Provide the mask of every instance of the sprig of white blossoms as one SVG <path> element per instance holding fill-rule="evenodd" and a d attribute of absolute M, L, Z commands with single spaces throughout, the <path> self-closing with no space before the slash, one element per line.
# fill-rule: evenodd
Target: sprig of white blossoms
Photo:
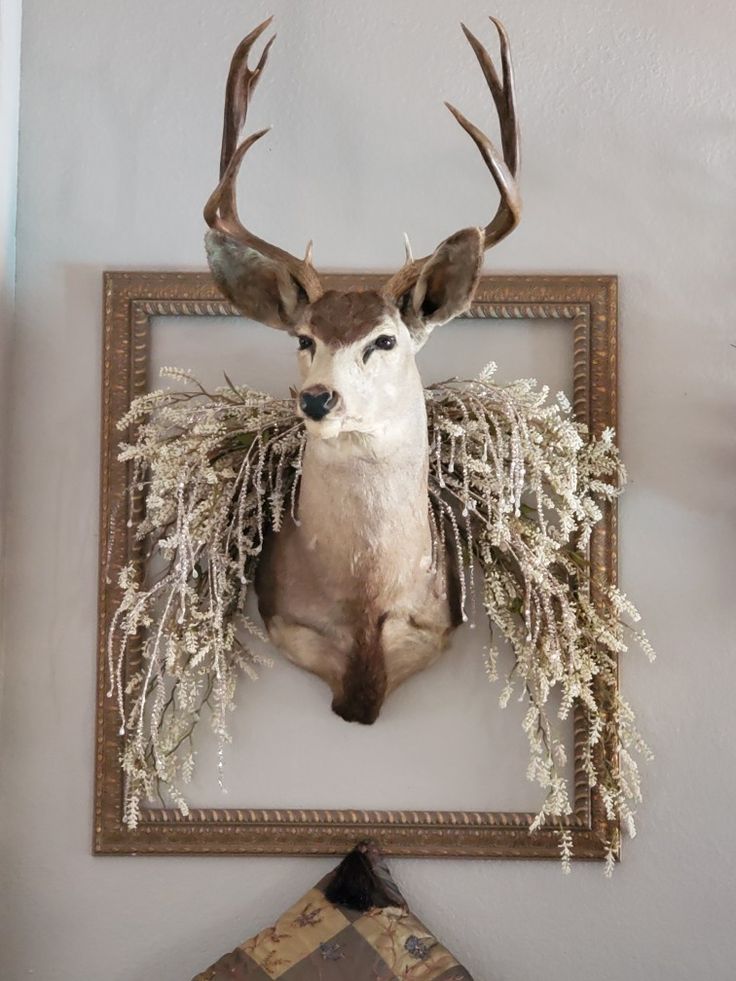
<path fill-rule="evenodd" d="M 585 737 L 581 754 L 589 786 L 598 788 L 610 827 L 606 845 L 609 858 L 617 851 L 619 820 L 631 836 L 635 834 L 634 805 L 642 800 L 639 773 L 633 752 L 651 759 L 651 753 L 638 732 L 633 711 L 617 690 L 617 656 L 627 650 L 626 633 L 652 661 L 655 655 L 647 636 L 631 625 L 639 620 L 638 610 L 618 588 L 597 580 L 586 555 L 593 528 L 603 517 L 602 504 L 619 496 L 627 479 L 610 428 L 594 439 L 572 416 L 571 406 L 563 395 L 550 405 L 548 389 L 527 378 L 502 387 L 491 382 L 496 365 L 490 364 L 476 381 L 443 383 L 426 390 L 431 452 L 430 498 L 440 546 L 454 548 L 459 561 L 463 609 L 476 598 L 474 561 L 479 564 L 484 609 L 492 632 L 496 626 L 513 651 L 514 662 L 499 699 L 504 708 L 518 685 L 529 707 L 522 723 L 531 748 L 527 776 L 547 793 L 531 828 L 558 827 L 563 868 L 568 871 L 573 842 L 563 820 L 573 812 L 563 768 L 566 762 L 563 743 L 546 706 L 555 688 L 561 693 L 557 719 L 566 720 L 576 704 L 585 711 Z M 498 651 L 493 642 L 485 653 L 487 677 L 496 681 Z"/>
<path fill-rule="evenodd" d="M 430 453 L 430 510 L 436 549 L 452 549 L 457 555 L 463 610 L 481 593 L 485 614 L 511 645 L 515 661 L 499 700 L 506 705 L 517 683 L 529 705 L 523 724 L 531 747 L 527 775 L 545 790 L 545 798 L 533 826 L 559 827 L 563 868 L 569 868 L 573 840 L 564 821 L 571 814 L 563 745 L 545 706 L 555 687 L 562 691 L 558 717 L 564 721 L 577 703 L 586 710 L 583 763 L 590 787 L 598 787 L 611 827 L 607 849 L 613 855 L 619 819 L 633 835 L 633 805 L 642 798 L 634 752 L 650 755 L 637 730 L 632 710 L 618 695 L 615 658 L 626 649 L 621 619 L 638 620 L 636 609 L 619 590 L 593 580 L 586 551 L 603 503 L 618 496 L 626 478 L 609 429 L 594 440 L 574 418 L 564 396 L 549 404 L 548 390 L 527 379 L 503 387 L 492 382 L 492 364 L 475 381 L 441 383 L 426 390 Z M 266 529 L 278 530 L 286 512 L 295 516 L 305 434 L 291 403 L 233 384 L 209 394 L 188 372 L 165 368 L 163 374 L 191 385 L 188 391 L 157 391 L 136 400 L 118 428 L 137 427 L 134 443 L 124 444 L 119 459 L 132 463 L 132 488 L 146 492 L 146 513 L 136 527 L 136 538 L 161 569 L 141 582 L 132 563 L 120 574 L 121 598 L 108 639 L 109 696 L 117 699 L 124 742 L 121 760 L 126 782 L 124 818 L 131 829 L 138 823 L 141 801 L 165 794 L 186 814 L 184 788 L 194 769 L 193 732 L 206 705 L 218 741 L 220 766 L 239 673 L 255 678 L 261 659 L 248 647 L 248 637 L 262 633 L 243 613 Z M 497 679 L 497 649 L 484 651 L 489 679 Z M 645 635 L 631 631 L 649 657 L 654 654 Z M 476 585 L 476 562 L 483 582 Z"/>
<path fill-rule="evenodd" d="M 225 744 L 230 741 L 227 715 L 232 710 L 239 673 L 255 678 L 263 659 L 249 648 L 248 636 L 264 637 L 260 628 L 245 616 L 245 604 L 266 527 L 278 528 L 287 508 L 293 511 L 304 440 L 303 428 L 293 411 L 293 403 L 232 385 L 208 394 L 189 374 L 178 369 L 163 369 L 162 374 L 194 385 L 190 392 L 158 391 L 138 398 L 118 425 L 122 431 L 137 425 L 134 442 L 122 446 L 119 459 L 132 463 L 131 489 L 145 492 L 145 514 L 137 525 L 135 537 L 149 558 L 142 580 L 133 562 L 123 569 L 118 581 L 123 593 L 108 635 L 109 697 L 116 697 L 124 740 L 121 761 L 125 777 L 124 819 L 129 828 L 136 828 L 142 801 L 155 799 L 163 790 L 185 815 L 189 812 L 182 788 L 191 780 L 195 763 L 193 733 L 205 706 L 217 740 L 220 770 Z"/>

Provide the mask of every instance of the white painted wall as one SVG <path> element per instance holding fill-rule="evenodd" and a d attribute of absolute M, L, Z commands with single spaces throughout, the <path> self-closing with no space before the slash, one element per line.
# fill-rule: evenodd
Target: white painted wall
<path fill-rule="evenodd" d="M 212 184 L 219 135 L 222 77 L 234 40 L 271 10 L 279 15 L 280 40 L 252 122 L 279 124 L 248 169 L 248 215 L 254 226 L 296 252 L 313 235 L 322 265 L 347 269 L 393 267 L 400 259 L 403 230 L 424 250 L 456 227 L 483 219 L 492 199 L 483 170 L 440 106 L 449 97 L 477 119 L 488 118 L 487 99 L 456 23 L 461 18 L 482 31 L 485 13 L 499 13 L 514 40 L 524 133 L 525 216 L 521 229 L 489 258 L 488 268 L 518 271 L 618 272 L 622 291 L 622 443 L 633 481 L 622 508 L 622 582 L 639 603 L 661 656 L 653 670 L 637 659 L 625 663 L 622 680 L 656 749 L 639 830 L 611 884 L 591 865 L 563 879 L 554 863 L 394 861 L 394 870 L 415 907 L 482 980 L 731 978 L 734 958 L 733 755 L 734 737 L 734 419 L 736 207 L 736 8 L 724 0 L 693 5 L 683 2 L 505 0 L 495 11 L 479 0 L 250 2 L 26 0 L 23 47 L 17 314 L 12 390 L 14 428 L 9 456 L 8 664 L 0 740 L 4 877 L 0 977 L 180 981 L 268 920 L 330 865 L 325 859 L 104 859 L 91 856 L 101 270 L 112 267 L 201 267 L 201 205 Z"/>

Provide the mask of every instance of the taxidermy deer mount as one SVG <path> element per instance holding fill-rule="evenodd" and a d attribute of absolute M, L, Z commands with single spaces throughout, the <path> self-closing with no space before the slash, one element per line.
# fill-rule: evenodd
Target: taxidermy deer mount
<path fill-rule="evenodd" d="M 261 78 L 274 37 L 269 40 L 255 68 L 248 67 L 249 52 L 272 19 L 255 28 L 235 50 L 227 81 L 219 183 L 205 206 L 207 256 L 212 274 L 221 291 L 246 317 L 296 336 L 301 383 L 296 402 L 307 432 L 296 518 L 265 540 L 255 582 L 259 605 L 270 639 L 292 662 L 324 679 L 333 691 L 332 709 L 347 722 L 374 723 L 389 692 L 439 657 L 462 618 L 455 569 L 449 555 L 437 555 L 428 505 L 428 447 L 425 399 L 414 356 L 434 330 L 468 309 L 479 281 L 484 252 L 509 234 L 520 221 L 519 144 L 509 43 L 503 24 L 491 17 L 500 38 L 501 78 L 485 48 L 464 25 L 464 32 L 482 68 L 500 120 L 502 155 L 479 129 L 450 104 L 448 108 L 478 148 L 501 196 L 497 211 L 486 228 L 466 227 L 443 241 L 432 254 L 414 261 L 407 243 L 407 263 L 379 289 L 343 292 L 324 289 L 311 260 L 311 242 L 302 260 L 249 232 L 237 214 L 235 183 L 244 155 L 268 130 L 255 133 L 238 144 L 253 91 Z"/>

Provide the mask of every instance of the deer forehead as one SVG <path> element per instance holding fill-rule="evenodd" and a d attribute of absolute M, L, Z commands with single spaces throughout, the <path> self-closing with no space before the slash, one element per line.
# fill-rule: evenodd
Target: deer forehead
<path fill-rule="evenodd" d="M 332 290 L 327 292 L 310 306 L 304 325 L 314 337 L 333 349 L 348 347 L 368 337 L 380 326 L 394 323 L 397 312 L 395 304 L 388 298 L 375 291 L 359 291 L 341 292 Z"/>

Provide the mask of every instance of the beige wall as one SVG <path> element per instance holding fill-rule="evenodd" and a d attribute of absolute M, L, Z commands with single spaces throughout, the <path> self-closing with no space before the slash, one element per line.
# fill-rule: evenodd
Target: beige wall
<path fill-rule="evenodd" d="M 14 317 L 17 175 L 21 33 L 21 0 L 0 0 L 0 557 L 5 552 L 5 518 L 6 470 L 3 464 L 7 456 L 10 362 L 10 340 Z M 0 595 L 0 700 L 5 668 L 5 646 L 3 642 L 5 624 L 4 605 Z M 0 592 L 2 588 L 3 570 L 0 564 Z"/>
<path fill-rule="evenodd" d="M 15 224 L 17 180 L 17 161 L 21 33 L 21 0 L 0 0 L 0 152 L 2 163 L 0 170 L 0 319 L 3 335 L 8 332 L 10 319 L 7 312 L 13 301 L 15 268 Z"/>
<path fill-rule="evenodd" d="M 486 13 L 499 13 L 514 38 L 524 134 L 525 217 L 521 229 L 489 258 L 489 270 L 617 272 L 622 280 L 622 446 L 633 479 L 620 516 L 622 586 L 639 602 L 661 657 L 653 669 L 636 657 L 624 664 L 623 683 L 658 754 L 646 775 L 640 831 L 611 884 L 591 865 L 564 879 L 553 863 L 394 861 L 405 894 L 481 979 L 641 981 L 732 977 L 734 955 L 733 758 L 734 724 L 734 372 L 736 365 L 736 75 L 733 54 L 736 8 L 725 0 L 706 2 L 530 0 L 489 9 L 486 0 L 271 1 L 25 0 L 18 240 L 17 337 L 12 364 L 13 434 L 4 467 L 9 481 L 7 665 L 0 733 L 3 889 L 0 977 L 12 981 L 31 976 L 48 981 L 181 981 L 271 917 L 329 866 L 324 860 L 93 859 L 91 852 L 101 270 L 112 267 L 201 267 L 201 204 L 211 186 L 219 126 L 223 66 L 238 35 L 272 10 L 278 14 L 280 41 L 253 123 L 279 124 L 247 172 L 251 224 L 296 252 L 313 235 L 325 267 L 382 269 L 396 265 L 405 228 L 421 251 L 456 227 L 483 219 L 493 199 L 481 167 L 440 106 L 449 97 L 476 119 L 488 119 L 487 100 L 456 24 L 460 17 L 481 31 Z"/>

